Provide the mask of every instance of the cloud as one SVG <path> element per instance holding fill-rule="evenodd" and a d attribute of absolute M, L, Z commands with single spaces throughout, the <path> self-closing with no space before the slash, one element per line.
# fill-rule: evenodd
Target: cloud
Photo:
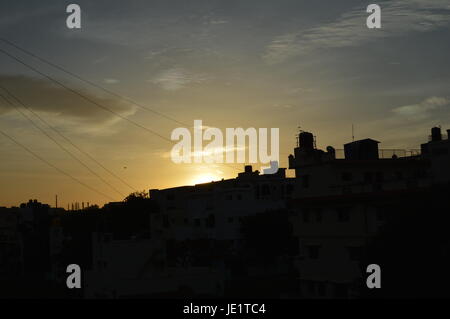
<path fill-rule="evenodd" d="M 247 146 L 225 145 L 226 146 L 212 147 L 208 148 L 208 150 L 203 149 L 200 151 L 195 151 L 192 149 L 189 156 L 192 161 L 196 157 L 210 158 L 211 160 L 215 160 L 214 159 L 215 154 L 221 154 L 225 160 L 227 153 L 235 153 L 241 151 L 247 152 L 248 148 Z M 168 159 L 172 157 L 171 151 L 160 151 L 154 153 L 165 159 Z"/>
<path fill-rule="evenodd" d="M 295 105 L 286 103 L 275 103 L 273 106 L 276 108 L 281 108 L 290 109 L 296 107 Z"/>
<path fill-rule="evenodd" d="M 222 19 L 207 18 L 203 23 L 203 24 L 208 25 L 215 25 L 228 24 L 229 22 L 228 20 Z"/>
<path fill-rule="evenodd" d="M 436 111 L 446 106 L 450 106 L 450 99 L 442 97 L 430 97 L 417 104 L 408 105 L 397 107 L 392 110 L 395 114 L 400 116 L 405 117 L 411 118 L 419 120 L 424 119 L 430 116 L 433 111 Z"/>
<path fill-rule="evenodd" d="M 421 143 L 426 142 L 427 133 L 432 127 L 440 125 L 444 127 L 448 127 L 450 120 L 450 97 L 444 97 L 430 96 L 414 104 L 410 104 L 399 106 L 392 108 L 382 116 L 374 120 L 365 122 L 364 125 L 357 126 L 357 131 L 363 131 L 364 136 L 370 136 L 382 141 L 382 148 L 406 148 L 417 149 Z"/>
<path fill-rule="evenodd" d="M 154 79 L 149 81 L 157 85 L 166 90 L 171 91 L 178 90 L 184 88 L 190 84 L 197 84 L 208 80 L 208 77 L 202 74 L 195 74 L 181 68 L 172 68 L 164 71 L 157 75 Z"/>
<path fill-rule="evenodd" d="M 13 94 L 34 111 L 48 113 L 64 120 L 80 121 L 87 124 L 111 124 L 116 122 L 119 118 L 113 114 L 60 87 L 54 85 L 50 82 L 25 76 L 14 76 L 0 75 L 0 83 Z M 96 95 L 88 91 L 76 88 L 76 90 L 84 95 L 91 100 L 123 116 L 127 116 L 135 113 L 136 107 L 118 99 Z M 2 99 L 0 102 L 0 114 L 11 111 L 14 108 Z M 0 90 L 2 95 L 8 96 L 3 90 Z M 9 100 L 14 101 L 10 97 Z"/>
<path fill-rule="evenodd" d="M 120 82 L 120 80 L 112 78 L 108 78 L 104 79 L 104 82 L 107 84 L 116 84 Z"/>
<path fill-rule="evenodd" d="M 145 55 L 145 59 L 151 59 L 164 57 L 164 58 L 168 57 L 169 58 L 178 58 L 181 56 L 185 57 L 186 56 L 191 56 L 194 52 L 195 50 L 191 48 L 183 47 L 167 47 L 155 50 L 150 50 L 146 56 Z"/>
<path fill-rule="evenodd" d="M 446 0 L 397 0 L 399 1 L 380 2 L 382 29 L 367 29 L 366 22 L 368 15 L 365 7 L 359 6 L 340 16 L 336 21 L 304 30 L 276 36 L 267 46 L 263 58 L 266 63 L 273 64 L 282 62 L 292 57 L 308 53 L 315 50 L 325 48 L 337 48 L 351 46 L 357 46 L 367 42 L 382 38 L 400 36 L 412 32 L 426 32 L 450 25 L 450 3 Z"/>

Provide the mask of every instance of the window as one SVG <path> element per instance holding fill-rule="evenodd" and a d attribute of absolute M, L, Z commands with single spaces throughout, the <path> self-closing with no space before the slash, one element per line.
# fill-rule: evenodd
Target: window
<path fill-rule="evenodd" d="M 201 225 L 201 222 L 199 218 L 196 218 L 195 221 L 195 226 L 198 227 Z"/>
<path fill-rule="evenodd" d="M 288 184 L 286 187 L 286 194 L 292 194 L 293 190 L 294 190 L 294 186 L 292 184 Z"/>
<path fill-rule="evenodd" d="M 210 214 L 205 220 L 206 225 L 208 228 L 212 228 L 215 227 L 215 216 L 214 214 Z"/>
<path fill-rule="evenodd" d="M 232 200 L 232 196 L 233 195 L 229 194 L 228 195 L 227 194 L 225 198 L 227 199 L 225 200 Z"/>
<path fill-rule="evenodd" d="M 415 176 L 418 178 L 422 178 L 426 177 L 426 171 L 423 169 L 419 169 L 419 170 L 415 172 Z"/>
<path fill-rule="evenodd" d="M 165 228 L 169 228 L 170 224 L 169 223 L 169 217 L 167 215 L 163 215 L 163 227 Z"/>
<path fill-rule="evenodd" d="M 310 221 L 310 213 L 308 209 L 304 209 L 302 212 L 303 222 L 305 223 L 309 223 Z"/>
<path fill-rule="evenodd" d="M 394 173 L 396 174 L 395 175 L 396 179 L 401 180 L 403 179 L 403 173 L 398 171 Z"/>
<path fill-rule="evenodd" d="M 321 221 L 322 223 L 322 211 L 320 209 L 316 209 L 315 212 L 316 222 L 320 223 Z"/>
<path fill-rule="evenodd" d="M 228 223 L 233 223 L 234 219 L 233 217 L 228 217 Z"/>
<path fill-rule="evenodd" d="M 371 172 L 365 172 L 364 175 L 364 182 L 369 183 L 373 182 L 373 173 Z"/>
<path fill-rule="evenodd" d="M 379 221 L 384 221 L 384 213 L 382 209 L 381 208 L 377 208 L 376 215 L 376 220 Z"/>
<path fill-rule="evenodd" d="M 238 200 L 242 200 L 242 195 L 240 194 L 238 194 L 237 197 Z"/>
<path fill-rule="evenodd" d="M 326 292 L 326 288 L 325 283 L 321 282 L 320 282 L 317 284 L 318 288 L 318 295 L 322 297 L 325 296 Z"/>
<path fill-rule="evenodd" d="M 308 281 L 307 288 L 308 286 L 308 292 L 310 295 L 314 295 L 315 293 L 315 283 L 312 281 Z"/>
<path fill-rule="evenodd" d="M 302 181 L 302 187 L 304 188 L 308 188 L 310 184 L 310 179 L 309 175 L 304 175 L 304 177 L 303 175 L 301 179 Z"/>
<path fill-rule="evenodd" d="M 320 246 L 316 245 L 311 245 L 307 247 L 308 249 L 308 257 L 311 259 L 317 259 L 319 258 L 319 254 Z"/>
<path fill-rule="evenodd" d="M 378 182 L 382 182 L 383 180 L 383 173 L 381 172 L 376 172 L 376 181 Z"/>
<path fill-rule="evenodd" d="M 352 173 L 348 172 L 343 172 L 342 175 L 342 180 L 345 181 L 351 181 L 352 179 Z"/>
<path fill-rule="evenodd" d="M 340 207 L 336 209 L 337 211 L 338 217 L 338 221 L 341 222 L 345 222 L 349 221 L 350 218 L 349 213 L 349 209 L 345 207 Z"/>
<path fill-rule="evenodd" d="M 184 218 L 184 224 L 187 225 L 189 224 L 189 219 L 188 218 Z"/>
<path fill-rule="evenodd" d="M 383 190 L 383 186 L 380 184 L 377 184 L 373 185 L 373 190 L 376 191 L 381 191 Z"/>
<path fill-rule="evenodd" d="M 362 257 L 362 247 L 348 247 L 349 257 L 350 260 L 353 261 L 360 261 Z"/>

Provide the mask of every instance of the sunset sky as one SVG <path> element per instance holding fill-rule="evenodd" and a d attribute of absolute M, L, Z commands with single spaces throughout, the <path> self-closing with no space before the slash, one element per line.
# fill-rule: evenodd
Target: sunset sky
<path fill-rule="evenodd" d="M 2 42 L 0 48 L 82 94 L 95 103 L 107 106 L 122 116 L 159 134 L 153 134 L 107 111 L 61 87 L 0 52 L 0 83 L 40 116 L 128 184 L 139 190 L 170 187 L 235 177 L 244 164 L 173 164 L 169 156 L 172 145 L 168 140 L 173 129 L 183 126 L 167 117 L 190 126 L 199 118 L 205 126 L 222 128 L 280 128 L 281 167 L 287 167 L 287 155 L 293 152 L 297 127 L 315 133 L 320 149 L 330 145 L 338 149 L 351 140 L 353 123 L 356 139 L 369 137 L 381 141 L 380 148 L 416 149 L 427 140 L 430 127 L 440 124 L 444 130 L 450 127 L 450 0 L 351 1 L 251 0 L 80 1 L 41 1 L 3 0 L 0 4 L 0 36 L 37 55 L 117 94 L 131 99 L 166 116 L 151 113 L 47 65 Z M 104 183 L 68 155 L 0 97 L 0 129 L 52 164 L 109 197 L 94 192 L 38 160 L 4 136 L 0 135 L 0 206 L 12 206 L 31 199 L 53 204 L 56 193 L 63 207 L 74 201 L 102 204 L 122 198 L 133 191 L 37 121 L 47 132 L 78 157 L 119 192 Z M 78 3 L 82 11 L 82 28 L 78 30 L 66 28 L 66 5 Z M 382 10 L 382 29 L 368 29 L 366 8 L 369 3 L 378 3 Z M 35 119 L 33 114 L 20 107 L 24 113 Z"/>

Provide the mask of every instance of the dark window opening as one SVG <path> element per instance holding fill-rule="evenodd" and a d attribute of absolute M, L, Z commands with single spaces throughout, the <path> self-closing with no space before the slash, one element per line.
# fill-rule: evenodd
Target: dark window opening
<path fill-rule="evenodd" d="M 373 173 L 371 172 L 365 172 L 364 175 L 364 182 L 369 183 L 373 182 Z"/>
<path fill-rule="evenodd" d="M 384 178 L 383 173 L 381 172 L 376 172 L 376 181 L 378 182 L 382 182 Z"/>
<path fill-rule="evenodd" d="M 349 257 L 350 260 L 353 261 L 360 261 L 362 258 L 362 251 L 363 253 L 362 247 L 348 247 Z"/>
<path fill-rule="evenodd" d="M 309 210 L 305 209 L 302 212 L 303 222 L 305 223 L 309 223 L 310 219 L 310 214 Z"/>
<path fill-rule="evenodd" d="M 322 222 L 322 211 L 320 209 L 316 209 L 315 211 L 316 221 L 317 222 L 319 223 Z"/>
<path fill-rule="evenodd" d="M 345 207 L 340 207 L 338 208 L 337 209 L 338 217 L 338 221 L 341 222 L 345 222 L 349 221 L 350 217 L 349 213 L 349 209 Z"/>
<path fill-rule="evenodd" d="M 208 228 L 212 228 L 215 227 L 215 215 L 211 214 L 206 218 L 206 225 Z"/>
<path fill-rule="evenodd" d="M 309 294 L 314 295 L 315 293 L 315 286 L 314 282 L 310 281 L 307 284 Z"/>
<path fill-rule="evenodd" d="M 309 175 L 305 175 L 301 177 L 302 183 L 302 187 L 304 188 L 308 188 L 310 184 L 310 179 Z"/>
<path fill-rule="evenodd" d="M 349 172 L 345 172 L 343 173 L 342 174 L 342 180 L 345 181 L 351 181 L 353 177 L 352 175 L 353 174 Z"/>
<path fill-rule="evenodd" d="M 318 295 L 323 297 L 324 295 L 325 297 L 326 291 L 326 287 L 324 283 L 320 282 L 318 284 Z"/>
<path fill-rule="evenodd" d="M 311 245 L 309 246 L 308 247 L 308 255 L 310 259 L 318 259 L 319 257 L 319 252 L 320 246 L 316 245 Z"/>

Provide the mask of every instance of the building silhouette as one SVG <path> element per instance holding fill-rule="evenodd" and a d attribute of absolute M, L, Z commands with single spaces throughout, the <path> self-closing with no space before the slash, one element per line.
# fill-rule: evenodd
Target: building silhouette
<path fill-rule="evenodd" d="M 388 271 L 384 290 L 390 296 L 408 295 L 408 291 L 395 286 L 396 278 L 389 269 L 401 269 L 394 246 L 409 253 L 408 258 L 427 254 L 415 251 L 407 242 L 426 244 L 431 255 L 417 265 L 443 276 L 450 250 L 450 242 L 445 239 L 445 213 L 449 199 L 443 194 L 450 189 L 450 139 L 443 137 L 439 127 L 434 127 L 427 142 L 422 144 L 420 150 L 388 150 L 379 148 L 380 142 L 368 138 L 344 144 L 343 150 L 328 146 L 325 150 L 317 149 L 315 136 L 309 132 L 300 132 L 297 145 L 289 159 L 289 169 L 295 170 L 295 178 L 286 178 L 286 168 L 280 168 L 275 175 L 261 174 L 248 165 L 236 178 L 189 186 L 150 190 L 148 194 L 131 194 L 124 202 L 109 203 L 102 208 L 92 206 L 76 211 L 58 210 L 32 200 L 18 208 L 0 208 L 0 280 L 14 278 L 26 284 L 25 278 L 34 278 L 36 283 L 29 292 L 38 292 L 44 281 L 50 295 L 63 292 L 66 297 L 104 298 L 161 297 L 188 297 L 356 298 L 368 296 L 365 267 L 379 261 Z M 77 262 L 83 270 L 83 288 L 78 293 L 68 293 L 65 287 L 65 266 Z M 429 266 L 426 261 L 434 257 L 441 266 Z M 2 295 L 8 295 L 9 288 L 3 288 Z M 438 290 L 435 295 L 442 296 L 446 293 Z M 428 213 L 434 218 L 423 218 Z"/>

